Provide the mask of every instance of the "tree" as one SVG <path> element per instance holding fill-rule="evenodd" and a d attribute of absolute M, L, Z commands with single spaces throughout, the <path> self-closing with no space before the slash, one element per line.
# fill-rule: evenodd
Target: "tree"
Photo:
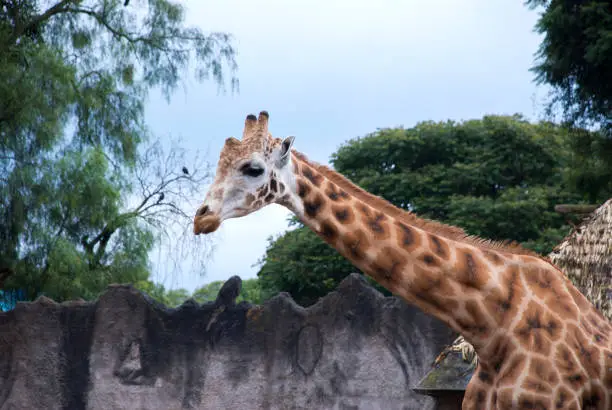
<path fill-rule="evenodd" d="M 568 182 L 572 169 L 577 168 L 577 159 L 569 148 L 570 132 L 562 127 L 547 123 L 531 124 L 518 116 L 487 116 L 482 119 L 462 122 L 423 122 L 410 129 L 382 129 L 364 137 L 351 140 L 341 146 L 332 156 L 333 167 L 361 187 L 423 217 L 462 227 L 470 234 L 496 240 L 512 240 L 545 255 L 571 230 L 565 217 L 554 210 L 556 203 L 584 203 L 588 192 L 576 190 Z M 270 241 L 258 273 L 264 295 L 268 296 L 280 291 L 287 291 L 299 302 L 306 305 L 313 303 L 332 289 L 348 274 L 359 271 L 307 228 L 302 226 Z M 598 199 L 602 200 L 612 195 L 612 187 L 608 184 L 597 187 Z M 603 138 L 600 134 L 584 132 L 594 140 Z M 580 166 L 589 166 L 589 160 Z"/>
<path fill-rule="evenodd" d="M 59 300 L 78 297 L 92 298 L 110 282 L 140 282 L 149 276 L 148 253 L 166 228 L 183 217 L 181 203 L 207 176 L 206 170 L 191 168 L 188 174 L 182 172 L 183 163 L 175 163 L 169 168 L 152 140 L 143 119 L 143 102 L 149 90 L 158 86 L 168 100 L 188 67 L 193 67 L 199 81 L 210 76 L 223 87 L 227 67 L 233 73 L 236 68 L 230 35 L 222 33 L 203 34 L 198 28 L 183 27 L 184 11 L 181 6 L 167 0 L 150 1 L 138 8 L 116 0 L 61 0 L 45 8 L 43 1 L 3 1 L 0 6 L 0 270 L 7 286 L 26 288 L 32 297 L 42 292 Z M 175 149 L 166 156 L 171 162 L 180 159 Z M 231 83 L 234 90 L 238 84 L 232 74 Z"/>
<path fill-rule="evenodd" d="M 259 281 L 255 278 L 251 279 L 242 280 L 242 286 L 240 294 L 236 301 L 237 303 L 244 301 L 256 304 L 260 304 L 265 300 L 261 294 L 261 289 Z M 217 296 L 225 281 L 214 281 L 195 290 L 192 295 L 193 299 L 200 303 L 212 302 L 216 300 Z"/>
<path fill-rule="evenodd" d="M 537 64 L 533 69 L 539 82 L 547 84 L 553 87 L 554 92 L 551 106 L 561 106 L 567 120 L 572 124 L 577 122 L 598 124 L 612 132 L 612 35 L 612 8 L 608 0 L 591 0 L 583 1 L 561 0 L 527 0 L 526 4 L 531 8 L 544 7 L 535 29 L 544 36 L 537 57 Z"/>

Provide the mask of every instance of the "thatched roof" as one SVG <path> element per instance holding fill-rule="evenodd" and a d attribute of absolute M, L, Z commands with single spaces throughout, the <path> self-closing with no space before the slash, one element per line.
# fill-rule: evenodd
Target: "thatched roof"
<path fill-rule="evenodd" d="M 557 246 L 549 256 L 552 262 L 562 270 L 588 299 L 609 319 L 612 320 L 612 197 L 598 208 L 577 227 L 562 243 Z"/>
<path fill-rule="evenodd" d="M 549 256 L 552 262 L 563 271 L 578 288 L 608 319 L 612 320 L 612 198 L 599 207 L 568 235 L 553 251 Z M 472 345 L 459 336 L 453 343 L 441 352 L 431 369 L 419 383 L 414 390 L 420 393 L 435 395 L 448 389 L 455 390 L 465 389 L 479 360 Z"/>

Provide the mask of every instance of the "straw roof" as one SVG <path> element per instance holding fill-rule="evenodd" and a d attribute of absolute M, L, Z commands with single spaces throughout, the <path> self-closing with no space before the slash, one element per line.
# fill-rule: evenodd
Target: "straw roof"
<path fill-rule="evenodd" d="M 580 290 L 608 319 L 612 320 L 612 197 L 598 208 L 579 225 L 562 243 L 557 246 L 549 256 L 552 262 L 562 270 Z"/>

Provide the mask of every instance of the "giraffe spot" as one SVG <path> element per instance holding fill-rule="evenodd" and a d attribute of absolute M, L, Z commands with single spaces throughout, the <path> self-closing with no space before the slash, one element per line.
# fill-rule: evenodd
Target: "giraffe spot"
<path fill-rule="evenodd" d="M 250 206 L 255 200 L 256 199 L 254 195 L 249 193 L 246 196 L 245 202 L 246 206 Z"/>
<path fill-rule="evenodd" d="M 439 264 L 439 262 L 435 256 L 431 254 L 427 253 L 425 253 L 425 254 L 419 257 L 425 264 L 431 267 L 434 266 L 438 266 Z"/>
<path fill-rule="evenodd" d="M 526 308 L 520 321 L 517 325 L 514 332 L 518 340 L 525 349 L 544 355 L 549 355 L 552 347 L 552 340 L 546 335 L 549 331 L 546 325 L 546 317 L 544 317 L 543 308 L 533 301 L 530 301 Z"/>
<path fill-rule="evenodd" d="M 324 221 L 321 225 L 321 227 L 320 232 L 323 238 L 328 242 L 332 242 L 336 240 L 339 235 L 338 229 L 334 226 L 334 224 L 328 221 Z"/>
<path fill-rule="evenodd" d="M 604 409 L 606 393 L 600 385 L 593 384 L 588 388 L 584 390 L 581 399 L 581 408 L 586 409 Z"/>
<path fill-rule="evenodd" d="M 476 401 L 479 403 L 485 403 L 486 399 L 487 396 L 485 391 L 481 389 L 479 389 L 476 394 Z"/>
<path fill-rule="evenodd" d="M 414 277 L 410 285 L 412 293 L 420 299 L 423 303 L 432 306 L 440 312 L 445 312 L 459 308 L 459 303 L 451 297 L 455 296 L 455 291 L 451 284 L 450 280 L 442 274 L 440 270 L 436 269 L 434 270 L 422 268 L 421 265 L 413 265 Z"/>
<path fill-rule="evenodd" d="M 491 250 L 487 249 L 483 249 L 482 251 L 485 257 L 492 263 L 497 266 L 499 266 L 503 264 L 503 259 L 498 252 Z"/>
<path fill-rule="evenodd" d="M 569 348 L 564 344 L 559 344 L 555 356 L 557 367 L 561 373 L 562 378 L 570 387 L 573 390 L 580 388 L 586 380 L 586 376 L 582 372 Z"/>
<path fill-rule="evenodd" d="M 524 291 L 520 284 L 519 277 L 519 273 L 517 267 L 510 267 L 505 271 L 500 273 L 500 286 L 491 290 L 489 294 L 485 297 L 484 304 L 489 313 L 498 324 L 504 324 L 508 319 L 513 317 L 517 312 L 519 306 L 524 294 Z"/>
<path fill-rule="evenodd" d="M 559 386 L 557 389 L 556 394 L 554 400 L 555 408 L 559 409 L 563 409 L 567 408 L 567 403 L 570 401 L 572 394 L 565 386 Z"/>
<path fill-rule="evenodd" d="M 548 410 L 549 410 L 551 405 L 550 401 L 543 397 L 534 395 L 532 394 L 524 393 L 519 396 L 518 403 L 520 409 Z"/>
<path fill-rule="evenodd" d="M 567 379 L 572 386 L 572 387 L 577 388 L 578 388 L 583 384 L 584 378 L 583 374 L 579 373 L 575 373 L 568 376 Z"/>
<path fill-rule="evenodd" d="M 396 221 L 395 224 L 397 230 L 398 244 L 401 248 L 412 249 L 419 246 L 420 239 L 419 234 L 415 230 L 415 229 L 400 221 Z"/>
<path fill-rule="evenodd" d="M 259 208 L 263 205 L 261 200 L 259 199 L 258 199 L 254 202 L 253 207 L 254 208 Z"/>
<path fill-rule="evenodd" d="M 505 360 L 499 372 L 498 384 L 499 386 L 514 385 L 517 379 L 523 371 L 526 366 L 526 355 L 522 353 L 517 352 Z"/>
<path fill-rule="evenodd" d="M 360 260 L 365 258 L 365 251 L 370 245 L 369 237 L 363 230 L 359 229 L 353 232 L 349 232 L 343 236 L 343 243 L 350 257 Z"/>
<path fill-rule="evenodd" d="M 551 385 L 544 380 L 531 375 L 528 375 L 523 381 L 522 388 L 529 391 L 539 394 L 547 394 L 547 395 L 552 393 L 552 389 Z"/>
<path fill-rule="evenodd" d="M 428 234 L 429 239 L 433 252 L 439 257 L 446 260 L 449 256 L 449 247 L 446 241 L 434 234 Z"/>
<path fill-rule="evenodd" d="M 580 314 L 576 305 L 573 301 L 563 289 L 561 280 L 557 280 L 548 291 L 543 298 L 544 305 L 551 311 L 555 313 L 559 316 L 565 319 L 578 319 Z"/>
<path fill-rule="evenodd" d="M 600 352 L 596 346 L 590 345 L 587 336 L 575 325 L 571 323 L 567 327 L 567 331 L 566 338 L 570 348 L 577 352 L 578 356 L 589 376 L 594 379 L 599 378 L 601 373 Z"/>
<path fill-rule="evenodd" d="M 479 333 L 484 333 L 489 330 L 488 321 L 489 323 L 489 317 L 486 315 L 481 306 L 477 301 L 473 300 L 469 300 L 465 302 L 465 308 L 468 314 L 472 317 L 474 322 L 479 329 Z"/>
<path fill-rule="evenodd" d="M 372 267 L 377 276 L 384 279 L 387 282 L 395 281 L 397 278 L 406 262 L 405 257 L 397 249 L 390 247 L 384 247 L 378 254 L 376 258 L 372 263 Z"/>
<path fill-rule="evenodd" d="M 469 250 L 459 250 L 458 253 L 457 270 L 457 274 L 456 276 L 459 283 L 471 288 L 480 289 L 484 287 L 488 279 L 488 275 L 481 263 L 477 261 Z"/>
<path fill-rule="evenodd" d="M 332 205 L 332 211 L 336 220 L 337 220 L 343 224 L 347 224 L 351 223 L 354 219 L 354 215 L 351 209 L 347 207 Z"/>
<path fill-rule="evenodd" d="M 612 351 L 609 350 L 605 352 L 604 357 L 604 361 L 603 365 L 605 369 L 607 369 L 604 376 L 603 383 L 606 389 L 611 390 L 612 390 Z"/>
<path fill-rule="evenodd" d="M 338 189 L 338 188 L 335 184 L 331 183 L 330 182 L 327 186 L 325 193 L 332 201 L 341 201 L 347 198 L 348 194 L 342 190 Z"/>
<path fill-rule="evenodd" d="M 281 205 L 288 206 L 290 205 L 290 196 L 287 194 L 284 195 L 278 199 L 277 198 L 277 203 Z"/>
<path fill-rule="evenodd" d="M 323 177 L 319 174 L 314 172 L 313 171 L 309 166 L 305 165 L 303 165 L 302 170 L 302 175 L 307 179 L 314 185 L 312 186 L 318 187 L 320 186 L 322 181 L 323 181 Z"/>
<path fill-rule="evenodd" d="M 554 368 L 550 366 L 550 364 L 548 360 L 541 357 L 533 356 L 530 361 L 530 373 L 540 380 L 545 382 L 552 386 L 553 385 L 557 385 L 559 382 L 559 376 Z"/>
<path fill-rule="evenodd" d="M 282 194 L 284 193 L 285 189 L 285 185 L 281 182 L 279 182 L 279 193 Z"/>
<path fill-rule="evenodd" d="M 593 336 L 593 342 L 601 347 L 606 346 L 608 343 L 608 337 L 605 335 L 601 333 L 595 333 Z"/>
<path fill-rule="evenodd" d="M 610 323 L 599 314 L 597 314 L 593 313 L 593 309 L 591 309 L 591 313 L 588 314 L 587 319 L 588 317 L 588 322 L 596 329 L 600 332 L 605 332 L 603 333 L 611 332 L 612 328 L 609 324 Z"/>
<path fill-rule="evenodd" d="M 274 195 L 273 193 L 269 193 L 264 199 L 264 203 L 265 202 L 269 203 L 270 202 L 274 199 Z"/>
<path fill-rule="evenodd" d="M 314 197 L 310 200 L 303 200 L 304 205 L 304 209 L 307 216 L 313 219 L 319 212 L 324 203 L 322 198 L 320 194 L 316 193 Z"/>
<path fill-rule="evenodd" d="M 574 300 L 575 304 L 577 305 L 580 310 L 587 310 L 591 308 L 591 305 L 584 295 L 582 295 L 574 285 L 568 280 L 566 283 L 566 285 L 571 296 Z"/>
<path fill-rule="evenodd" d="M 499 373 L 503 365 L 505 360 L 513 354 L 516 348 L 515 347 L 507 336 L 499 335 L 495 335 L 492 339 L 486 349 L 482 352 L 482 356 L 488 359 L 495 373 Z"/>
<path fill-rule="evenodd" d="M 510 388 L 508 388 L 503 390 L 499 391 L 498 396 L 498 409 L 510 409 L 514 407 L 513 402 L 513 390 Z"/>
<path fill-rule="evenodd" d="M 258 191 L 258 198 L 264 198 L 268 193 L 268 186 L 266 185 Z"/>
<path fill-rule="evenodd" d="M 277 181 L 275 179 L 271 179 L 270 182 L 270 191 L 273 192 L 277 192 L 278 188 L 277 185 Z"/>
<path fill-rule="evenodd" d="M 486 383 L 491 383 L 491 378 L 490 373 L 486 371 L 480 370 L 478 373 L 478 378 L 481 382 Z"/>
<path fill-rule="evenodd" d="M 304 198 L 310 193 L 311 189 L 307 182 L 304 181 L 300 179 L 297 180 L 298 195 L 300 198 Z"/>
<path fill-rule="evenodd" d="M 387 224 L 387 216 L 379 211 L 378 213 L 369 215 L 364 217 L 364 221 L 372 233 L 374 238 L 378 240 L 383 240 L 388 239 L 389 235 L 390 235 Z"/>

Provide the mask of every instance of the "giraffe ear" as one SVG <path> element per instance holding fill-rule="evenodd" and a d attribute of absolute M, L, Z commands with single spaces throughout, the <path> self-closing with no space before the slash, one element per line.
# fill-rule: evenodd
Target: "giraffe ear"
<path fill-rule="evenodd" d="M 281 144 L 280 148 L 279 157 L 276 165 L 280 168 L 286 166 L 289 161 L 291 149 L 295 138 L 296 137 L 290 136 L 285 138 Z"/>

